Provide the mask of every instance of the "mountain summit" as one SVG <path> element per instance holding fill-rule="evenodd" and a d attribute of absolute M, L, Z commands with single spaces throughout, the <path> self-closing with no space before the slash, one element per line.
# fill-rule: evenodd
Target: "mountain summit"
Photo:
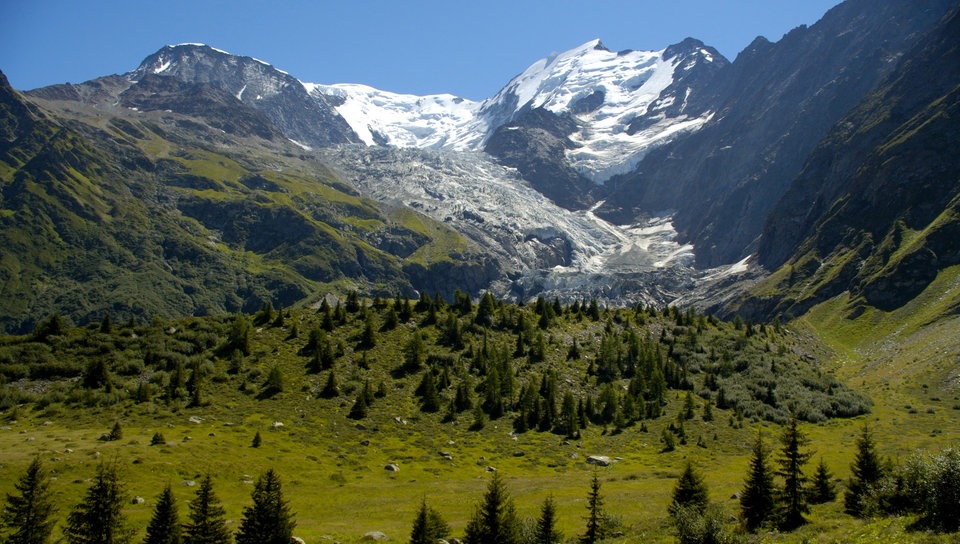
<path fill-rule="evenodd" d="M 185 83 L 207 85 L 230 94 L 244 104 L 260 112 L 273 122 L 288 138 L 307 146 L 323 146 L 359 142 L 359 138 L 329 102 L 323 96 L 311 96 L 297 79 L 265 62 L 249 57 L 232 55 L 224 51 L 202 44 L 182 44 L 173 46 L 166 46 L 144 60 L 139 67 L 126 76 L 136 84 L 155 76 L 170 77 Z"/>
<path fill-rule="evenodd" d="M 539 60 L 509 82 L 494 96 L 480 103 L 448 95 L 415 96 L 390 93 L 360 85 L 334 85 L 304 84 L 313 96 L 325 97 L 338 103 L 337 110 L 367 145 L 480 151 L 500 127 L 520 123 L 526 112 L 539 109 L 571 120 L 571 147 L 562 159 L 593 182 L 602 182 L 615 173 L 628 171 L 646 150 L 702 125 L 711 116 L 707 110 L 693 108 L 691 99 L 708 81 L 710 76 L 730 63 L 717 51 L 696 40 L 689 39 L 660 51 L 633 51 L 611 52 L 597 39 L 565 52 L 553 54 Z"/>
<path fill-rule="evenodd" d="M 4 254 L 4 288 L 24 301 L 8 323 L 21 328 L 61 303 L 57 289 L 32 292 L 30 285 L 72 286 L 67 311 L 80 322 L 109 308 L 162 313 L 248 309 L 266 301 L 309 304 L 326 291 L 353 289 L 383 295 L 425 290 L 450 296 L 456 288 L 522 300 L 543 295 L 567 300 L 593 298 L 611 304 L 729 304 L 748 286 L 741 274 L 764 275 L 753 263 L 789 267 L 789 281 L 827 270 L 814 299 L 803 283 L 794 303 L 749 299 L 739 307 L 759 319 L 789 307 L 792 314 L 843 289 L 864 294 L 868 303 L 892 309 L 925 287 L 936 270 L 957 261 L 949 253 L 954 180 L 940 171 L 887 157 L 907 139 L 919 148 L 951 134 L 949 100 L 936 94 L 954 84 L 950 70 L 937 72 L 948 80 L 924 94 L 909 91 L 922 77 L 900 82 L 881 93 L 877 87 L 898 73 L 934 74 L 937 58 L 952 59 L 946 38 L 915 49 L 956 1 L 845 1 L 809 28 L 801 25 L 776 42 L 758 38 L 732 62 L 691 37 L 658 51 L 609 51 L 599 39 L 538 60 L 481 103 L 449 95 L 407 96 L 360 85 L 307 84 L 263 61 L 192 43 L 163 47 L 127 74 L 10 95 L 0 149 Z M 862 156 L 909 171 L 920 180 L 914 184 L 882 180 L 898 197 L 878 215 L 877 199 L 859 197 L 874 190 L 883 168 L 860 168 Z M 932 119 L 876 148 L 886 133 L 856 138 L 861 117 L 871 128 L 891 128 L 874 120 L 893 113 L 901 120 Z M 118 300 L 97 292 L 97 284 L 134 285 L 134 269 L 159 287 Z M 856 244 L 856 258 L 834 259 L 833 244 Z M 90 247 L 125 247 L 122 258 Z M 914 239 L 925 242 L 893 253 L 888 249 Z M 882 292 L 889 285 L 903 286 L 901 298 Z M 838 234 L 866 232 L 857 243 Z M 851 218 L 870 215 L 872 222 L 858 226 Z M 149 243 L 133 235 L 149 228 Z M 897 100 L 911 94 L 925 103 Z M 949 164 L 935 156 L 924 164 Z"/>

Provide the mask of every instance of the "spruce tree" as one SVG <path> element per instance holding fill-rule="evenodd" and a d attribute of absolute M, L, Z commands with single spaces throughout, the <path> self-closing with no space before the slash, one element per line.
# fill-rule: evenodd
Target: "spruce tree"
<path fill-rule="evenodd" d="M 16 495 L 7 494 L 2 516 L 2 525 L 8 533 L 6 539 L 1 541 L 11 544 L 45 544 L 49 539 L 56 521 L 51 518 L 55 511 L 51 493 L 49 489 L 49 477 L 39 458 L 35 457 L 23 475 L 14 486 L 17 491 Z"/>
<path fill-rule="evenodd" d="M 231 535 L 226 526 L 225 510 L 213 491 L 211 475 L 206 475 L 202 481 L 194 499 L 189 504 L 190 511 L 189 520 L 183 527 L 183 544 L 230 544 L 232 540 Z"/>
<path fill-rule="evenodd" d="M 821 504 L 835 500 L 837 494 L 835 485 L 833 481 L 833 477 L 822 457 L 814 475 L 811 487 L 809 491 L 809 502 L 812 504 Z"/>
<path fill-rule="evenodd" d="M 802 515 L 809 511 L 806 499 L 804 485 L 807 479 L 803 473 L 803 466 L 811 456 L 810 452 L 800 451 L 810 442 L 799 429 L 798 420 L 793 416 L 781 436 L 781 451 L 778 459 L 779 469 L 776 473 L 783 478 L 782 502 L 783 512 L 780 522 L 782 528 L 789 530 L 794 529 L 807 522 Z"/>
<path fill-rule="evenodd" d="M 757 438 L 754 444 L 749 466 L 749 471 L 745 485 L 740 497 L 741 514 L 746 528 L 750 531 L 754 531 L 763 525 L 775 513 L 775 506 L 773 474 L 767 460 L 769 453 L 763 442 L 762 432 L 758 431 Z"/>
<path fill-rule="evenodd" d="M 556 505 L 553 496 L 551 495 L 545 499 L 541 509 L 540 515 L 537 520 L 532 544 L 560 544 L 563 540 L 563 535 L 556 527 L 557 518 Z"/>
<path fill-rule="evenodd" d="M 336 377 L 335 372 L 331 369 L 324 387 L 321 391 L 319 396 L 323 398 L 334 398 L 338 396 L 340 392 L 338 383 Z"/>
<path fill-rule="evenodd" d="M 581 544 L 594 544 L 606 537 L 605 531 L 606 525 L 605 514 L 602 508 L 603 500 L 600 494 L 600 484 L 597 472 L 594 471 L 591 483 L 591 487 L 587 504 L 588 512 L 586 530 L 584 534 L 580 539 Z"/>
<path fill-rule="evenodd" d="M 688 462 L 676 485 L 672 496 L 672 500 L 668 510 L 671 516 L 675 516 L 680 507 L 687 507 L 702 515 L 706 509 L 708 502 L 708 490 L 701 475 L 696 471 L 690 462 Z"/>
<path fill-rule="evenodd" d="M 440 401 L 434 377 L 432 371 L 428 370 L 424 373 L 419 389 L 418 387 L 421 398 L 421 411 L 432 413 L 439 411 L 440 407 Z"/>
<path fill-rule="evenodd" d="M 367 396 L 362 390 L 358 395 L 347 417 L 351 419 L 358 420 L 367 418 L 368 408 Z"/>
<path fill-rule="evenodd" d="M 519 544 L 521 540 L 519 524 L 512 500 L 507 491 L 504 483 L 498 473 L 494 472 L 482 502 L 477 507 L 474 514 L 466 526 L 464 544 Z"/>
<path fill-rule="evenodd" d="M 152 517 L 146 529 L 146 537 L 143 544 L 181 544 L 181 529 L 177 504 L 172 492 L 171 487 L 168 483 L 164 489 L 158 497 L 156 506 Z"/>
<path fill-rule="evenodd" d="M 64 536 L 67 544 L 124 544 L 131 541 L 132 534 L 126 526 L 126 521 L 122 511 L 124 500 L 124 491 L 116 466 L 112 464 L 99 464 L 96 475 L 82 502 L 77 505 L 69 515 L 64 530 Z"/>
<path fill-rule="evenodd" d="M 244 508 L 241 523 L 236 538 L 236 544 L 289 544 L 292 539 L 293 530 L 296 525 L 288 503 L 283 497 L 280 479 L 273 469 L 269 470 L 257 479 L 252 493 L 253 505 Z"/>
<path fill-rule="evenodd" d="M 434 509 L 428 506 L 425 499 L 423 499 L 413 524 L 410 540 L 410 544 L 435 544 L 440 540 L 444 539 L 450 534 L 450 528 L 439 513 Z"/>
<path fill-rule="evenodd" d="M 856 444 L 857 450 L 854 461 L 851 466 L 852 475 L 847 485 L 847 490 L 844 497 L 845 512 L 854 516 L 860 517 L 866 514 L 863 503 L 863 498 L 879 481 L 883 476 L 883 468 L 869 427 L 865 424 Z"/>
<path fill-rule="evenodd" d="M 271 369 L 265 382 L 263 391 L 261 395 L 263 397 L 268 398 L 282 392 L 284 388 L 284 383 L 282 371 L 280 370 L 279 366 L 274 365 Z"/>

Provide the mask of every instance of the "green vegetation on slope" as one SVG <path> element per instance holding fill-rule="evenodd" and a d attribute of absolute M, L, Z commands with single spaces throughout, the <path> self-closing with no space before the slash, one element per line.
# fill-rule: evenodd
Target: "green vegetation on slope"
<path fill-rule="evenodd" d="M 135 314 L 142 320 L 254 310 L 267 300 L 287 306 L 310 304 L 326 293 L 360 289 L 371 293 L 412 295 L 418 288 L 437 288 L 449 296 L 447 276 L 465 280 L 463 287 L 475 292 L 496 272 L 487 260 L 470 249 L 462 237 L 422 216 L 386 210 L 336 179 L 330 169 L 264 140 L 237 141 L 215 129 L 171 113 L 140 114 L 120 111 L 106 118 L 76 105 L 55 115 L 39 109 L 7 87 L 0 90 L 0 101 L 10 114 L 3 129 L 11 135 L 0 149 L 0 258 L 0 293 L 7 301 L 0 311 L 0 330 L 19 333 L 31 329 L 42 317 L 57 312 L 74 325 L 97 321 L 104 313 Z"/>
<path fill-rule="evenodd" d="M 533 516 L 548 491 L 556 497 L 560 527 L 567 536 L 579 534 L 591 468 L 584 462 L 589 455 L 604 454 L 615 462 L 604 470 L 605 508 L 616 516 L 627 540 L 671 534 L 665 508 L 670 489 L 686 458 L 708 467 L 716 499 L 739 490 L 754 426 L 784 419 L 789 410 L 828 425 L 827 417 L 862 414 L 868 401 L 818 370 L 794 335 L 774 327 L 724 322 L 692 312 L 644 309 L 602 310 L 590 302 L 567 307 L 541 300 L 530 306 L 503 305 L 486 296 L 476 305 L 460 292 L 451 303 L 438 298 L 362 300 L 355 295 L 317 310 L 277 310 L 265 304 L 257 314 L 185 319 L 139 324 L 122 315 L 79 329 L 67 328 L 54 315 L 30 335 L 5 338 L 0 347 L 0 372 L 5 378 L 0 402 L 10 426 L 0 437 L 5 457 L 3 473 L 12 482 L 22 461 L 38 453 L 56 463 L 60 507 L 76 502 L 83 487 L 68 482 L 87 478 L 98 457 L 119 458 L 132 494 L 153 498 L 169 482 L 180 500 L 188 500 L 190 482 L 212 473 L 231 520 L 235 519 L 250 493 L 251 476 L 273 467 L 288 481 L 299 533 L 309 540 L 328 534 L 347 542 L 370 530 L 406 535 L 420 498 L 427 496 L 449 522 L 454 534 L 461 534 L 472 511 L 463 495 L 478 495 L 489 466 L 504 474 L 523 516 Z M 126 507 L 133 526 L 143 529 L 150 516 L 150 505 Z M 719 501 L 729 512 L 736 512 L 735 501 Z"/>

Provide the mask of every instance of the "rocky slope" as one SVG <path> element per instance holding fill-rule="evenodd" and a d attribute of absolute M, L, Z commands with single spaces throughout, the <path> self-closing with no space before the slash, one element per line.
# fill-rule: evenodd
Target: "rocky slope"
<path fill-rule="evenodd" d="M 795 29 L 774 44 L 759 37 L 714 79 L 708 90 L 693 99 L 705 101 L 715 113 L 713 119 L 700 130 L 649 153 L 634 172 L 610 181 L 611 190 L 597 214 L 615 221 L 627 222 L 647 210 L 676 210 L 676 226 L 683 240 L 693 243 L 700 267 L 735 262 L 754 252 L 769 214 L 802 168 L 809 155 L 845 113 L 859 104 L 881 80 L 897 68 L 897 60 L 940 19 L 953 2 L 946 0 L 919 3 L 905 0 L 878 3 L 865 0 L 849 0 L 832 9 L 815 25 Z"/>
<path fill-rule="evenodd" d="M 842 119 L 816 149 L 767 220 L 758 253 L 761 264 L 777 272 L 758 293 L 769 292 L 774 285 L 778 295 L 754 296 L 743 303 L 743 311 L 758 314 L 783 313 L 796 316 L 814 304 L 846 290 L 867 305 L 891 312 L 919 295 L 936 277 L 941 270 L 960 263 L 960 160 L 950 148 L 960 135 L 960 46 L 955 38 L 960 34 L 960 9 L 954 8 L 931 33 L 900 59 L 891 74 L 863 103 Z"/>
<path fill-rule="evenodd" d="M 9 332 L 22 332 L 55 311 L 76 324 L 99 320 L 106 313 L 143 319 L 255 309 L 267 301 L 284 306 L 309 302 L 332 290 L 358 289 L 367 292 L 415 294 L 417 288 L 452 294 L 452 283 L 475 292 L 499 276 L 497 267 L 453 231 L 414 212 L 401 213 L 363 197 L 285 137 L 280 127 L 259 111 L 210 84 L 192 83 L 146 74 L 134 84 L 123 78 L 108 78 L 83 85 L 40 90 L 32 103 L 0 81 L 0 230 L 0 289 L 7 301 L 0 313 L 0 327 Z M 120 97 L 116 107 L 96 95 Z"/>
<path fill-rule="evenodd" d="M 16 297 L 3 323 L 18 331 L 57 309 L 82 323 L 106 311 L 168 315 L 254 308 L 267 299 L 279 304 L 308 303 L 329 290 L 359 289 L 376 294 L 489 290 L 506 298 L 593 298 L 613 304 L 723 306 L 760 318 L 798 312 L 829 295 L 850 289 L 878 308 L 900 305 L 950 263 L 956 182 L 946 146 L 956 132 L 951 86 L 958 80 L 949 24 L 928 35 L 953 2 L 847 0 L 810 28 L 799 27 L 774 44 L 760 37 L 732 63 L 694 38 L 658 51 L 608 51 L 599 40 L 537 61 L 487 101 L 473 102 L 446 95 L 414 97 L 359 86 L 305 84 L 266 63 L 193 43 L 164 47 L 127 74 L 19 93 L 4 85 L 0 150 L 3 292 Z M 775 273 L 746 299 L 740 295 L 763 273 L 756 262 Z"/>

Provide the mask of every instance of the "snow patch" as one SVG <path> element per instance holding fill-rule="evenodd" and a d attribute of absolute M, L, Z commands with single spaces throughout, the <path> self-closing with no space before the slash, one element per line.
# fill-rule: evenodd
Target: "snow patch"
<path fill-rule="evenodd" d="M 365 85 L 349 84 L 326 85 L 300 82 L 309 94 L 316 96 L 336 97 L 340 105 L 335 108 L 365 144 L 408 148 L 466 150 L 479 151 L 492 130 L 508 122 L 523 108 L 543 108 L 556 113 L 567 113 L 576 100 L 603 90 L 603 103 L 592 111 L 576 115 L 579 130 L 570 136 L 577 148 L 566 151 L 566 158 L 581 174 L 597 183 L 633 169 L 650 149 L 666 143 L 681 133 L 698 130 L 710 119 L 710 114 L 698 117 L 663 117 L 644 130 L 631 135 L 626 132 L 630 122 L 639 115 L 652 115 L 650 108 L 665 109 L 673 98 L 657 103 L 662 92 L 673 83 L 680 59 L 664 60 L 662 51 L 634 51 L 610 52 L 596 39 L 565 52 L 552 54 L 536 62 L 512 80 L 495 96 L 480 103 L 448 95 L 419 96 L 386 92 Z M 683 98 L 685 106 L 690 93 L 689 89 Z"/>
<path fill-rule="evenodd" d="M 159 74 L 164 72 L 169 69 L 172 63 L 172 60 L 166 59 L 161 58 L 161 64 L 153 70 L 153 74 Z"/>
<path fill-rule="evenodd" d="M 306 151 L 312 151 L 312 148 L 300 142 L 293 139 L 288 138 L 289 141 L 302 149 Z"/>

